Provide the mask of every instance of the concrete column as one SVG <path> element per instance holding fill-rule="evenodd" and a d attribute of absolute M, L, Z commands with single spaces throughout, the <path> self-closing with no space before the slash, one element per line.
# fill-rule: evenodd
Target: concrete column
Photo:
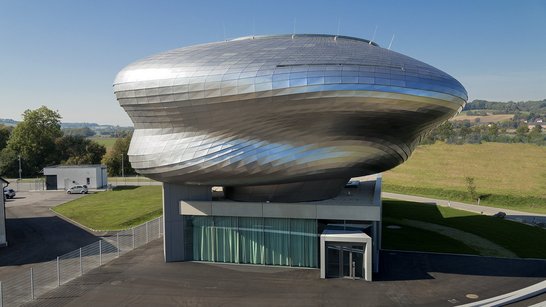
<path fill-rule="evenodd" d="M 212 191 L 210 186 L 195 186 L 181 185 L 169 183 L 163 183 L 163 211 L 164 227 L 163 231 L 164 235 L 164 257 L 166 262 L 185 261 L 185 257 L 184 226 L 180 203 L 181 200 L 191 200 L 212 201 Z"/>
<path fill-rule="evenodd" d="M 373 263 L 373 272 L 378 274 L 379 270 L 379 264 L 380 254 L 379 254 L 381 246 L 381 222 L 375 221 L 373 222 L 372 223 L 372 233 L 373 249 L 372 253 Z"/>

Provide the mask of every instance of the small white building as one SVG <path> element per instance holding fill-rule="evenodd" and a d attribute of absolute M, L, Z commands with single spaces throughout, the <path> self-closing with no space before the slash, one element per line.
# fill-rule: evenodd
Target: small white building
<path fill-rule="evenodd" d="M 75 185 L 85 185 L 91 189 L 97 189 L 106 188 L 107 184 L 107 168 L 105 165 L 98 164 L 94 165 L 58 165 L 46 167 L 43 170 L 46 180 L 46 190 L 50 190 L 67 189 Z"/>
<path fill-rule="evenodd" d="M 5 222 L 6 218 L 5 213 L 5 200 L 3 192 L 4 187 L 8 185 L 10 183 L 4 179 L 0 177 L 0 187 L 2 191 L 2 197 L 0 197 L 0 247 L 8 246 L 7 245 L 6 231 Z"/>

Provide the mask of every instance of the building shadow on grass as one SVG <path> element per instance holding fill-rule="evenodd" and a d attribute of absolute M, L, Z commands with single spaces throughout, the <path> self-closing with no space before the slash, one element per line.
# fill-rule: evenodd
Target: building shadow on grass
<path fill-rule="evenodd" d="M 452 254 L 417 252 L 381 251 L 380 274 L 374 277 L 375 280 L 402 280 L 429 279 L 433 278 L 430 273 L 434 272 L 455 274 L 486 276 L 523 277 L 546 277 L 546 260 L 536 259 L 504 258 L 464 255 L 456 255 L 458 251 L 454 248 Z M 415 220 L 444 226 L 472 233 L 501 246 L 513 252 L 523 258 L 545 258 L 546 252 L 546 232 L 542 229 L 521 224 L 507 222 L 500 218 L 482 215 L 471 214 L 460 216 L 444 215 L 437 206 L 401 201 L 385 201 L 383 208 L 383 218 L 396 221 Z M 413 242 L 417 247 L 423 245 L 422 238 L 413 238 L 404 233 L 404 225 L 398 230 L 401 237 L 390 241 L 390 247 L 395 249 L 396 241 L 400 242 L 400 238 Z M 393 231 L 384 234 L 392 236 Z M 435 246 L 424 244 L 429 248 Z M 436 242 L 440 245 L 444 242 Z"/>
<path fill-rule="evenodd" d="M 132 190 L 133 190 L 140 187 L 141 186 L 135 185 L 120 185 L 115 187 L 114 186 L 113 191 Z"/>

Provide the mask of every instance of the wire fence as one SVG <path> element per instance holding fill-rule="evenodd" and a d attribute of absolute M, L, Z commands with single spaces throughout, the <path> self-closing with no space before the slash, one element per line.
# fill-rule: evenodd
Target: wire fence
<path fill-rule="evenodd" d="M 144 245 L 151 241 L 162 237 L 163 221 L 161 217 L 155 219 L 130 229 L 118 232 L 106 237 L 102 237 L 98 241 L 58 257 L 54 260 L 38 264 L 32 267 L 27 271 L 13 276 L 0 282 L 0 307 L 21 305 L 35 299 L 48 292 L 92 270 L 101 266 L 134 249 Z"/>

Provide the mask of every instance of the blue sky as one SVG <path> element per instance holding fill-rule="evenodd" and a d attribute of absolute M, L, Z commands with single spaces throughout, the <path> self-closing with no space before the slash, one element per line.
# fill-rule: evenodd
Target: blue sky
<path fill-rule="evenodd" d="M 112 92 L 112 83 L 117 72 L 131 62 L 152 54 L 174 48 L 255 34 L 292 33 L 295 23 L 296 33 L 326 33 L 347 35 L 370 39 L 377 25 L 376 42 L 386 47 L 394 33 L 395 39 L 391 49 L 425 62 L 445 71 L 463 83 L 469 93 L 470 99 L 484 99 L 504 101 L 537 100 L 546 98 L 546 1 L 487 1 L 483 0 L 461 1 L 294 1 L 273 0 L 269 1 L 161 1 L 90 0 L 46 1 L 0 0 L 0 118 L 20 119 L 24 110 L 45 105 L 60 112 L 66 122 L 82 121 L 124 125 L 131 125 L 130 120 L 118 104 Z"/>

